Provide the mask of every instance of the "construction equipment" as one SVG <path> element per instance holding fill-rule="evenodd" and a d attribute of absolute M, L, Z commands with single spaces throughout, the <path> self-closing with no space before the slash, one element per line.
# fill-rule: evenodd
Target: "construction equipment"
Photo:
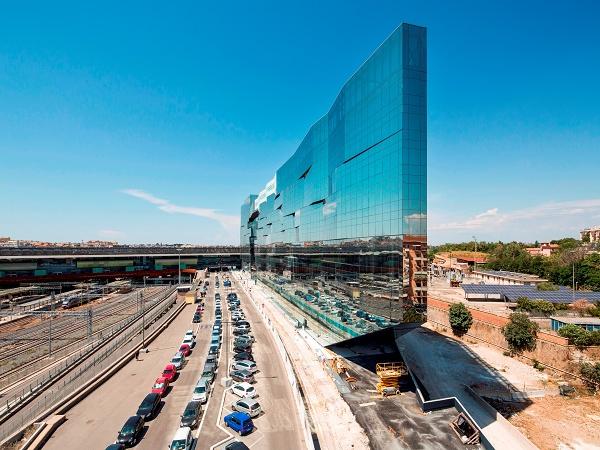
<path fill-rule="evenodd" d="M 348 383 L 349 387 L 353 390 L 357 390 L 358 386 L 356 384 L 357 378 L 351 375 L 348 365 L 344 362 L 342 358 L 336 356 L 332 360 L 332 368 Z"/>
<path fill-rule="evenodd" d="M 380 380 L 376 386 L 377 391 L 383 396 L 395 395 L 400 393 L 399 386 L 400 388 L 400 377 L 407 373 L 404 363 L 398 362 L 391 362 L 387 363 L 376 363 L 376 373 Z"/>

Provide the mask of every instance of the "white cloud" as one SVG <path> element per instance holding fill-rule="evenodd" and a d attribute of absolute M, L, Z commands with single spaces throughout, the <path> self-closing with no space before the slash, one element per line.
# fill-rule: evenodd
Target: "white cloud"
<path fill-rule="evenodd" d="M 322 209 L 322 212 L 324 216 L 327 216 L 335 213 L 337 208 L 337 202 L 333 202 L 329 203 L 325 203 L 325 204 Z"/>
<path fill-rule="evenodd" d="M 429 231 L 454 231 L 458 236 L 452 236 L 445 233 L 446 239 L 453 241 L 453 237 L 462 238 L 465 232 L 476 231 L 483 233 L 489 232 L 491 239 L 502 239 L 509 235 L 513 238 L 530 239 L 534 240 L 539 238 L 539 231 L 544 230 L 547 236 L 556 233 L 556 237 L 563 237 L 558 233 L 562 233 L 566 230 L 577 230 L 587 224 L 600 215 L 600 199 L 586 199 L 561 202 L 550 202 L 526 208 L 503 212 L 498 208 L 491 208 L 479 214 L 460 220 L 443 220 L 439 217 L 430 216 Z"/>
<path fill-rule="evenodd" d="M 159 210 L 163 211 L 170 214 L 175 214 L 175 213 L 191 215 L 210 219 L 216 221 L 224 228 L 229 231 L 237 230 L 240 222 L 239 216 L 236 216 L 223 214 L 214 209 L 194 207 L 176 205 L 167 200 L 159 198 L 142 190 L 136 189 L 124 189 L 122 192 L 133 197 L 138 198 L 157 206 Z"/>

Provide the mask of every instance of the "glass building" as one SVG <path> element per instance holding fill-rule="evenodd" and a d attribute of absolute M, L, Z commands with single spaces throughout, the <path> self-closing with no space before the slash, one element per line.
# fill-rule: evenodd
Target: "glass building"
<path fill-rule="evenodd" d="M 426 309 L 427 289 L 427 172 L 427 87 L 426 28 L 403 23 L 384 41 L 343 86 L 329 111 L 312 126 L 298 148 L 258 195 L 250 195 L 242 205 L 240 235 L 243 265 L 280 292 L 291 302 L 331 327 L 337 327 L 349 336 L 377 330 L 395 322 L 417 320 Z"/>

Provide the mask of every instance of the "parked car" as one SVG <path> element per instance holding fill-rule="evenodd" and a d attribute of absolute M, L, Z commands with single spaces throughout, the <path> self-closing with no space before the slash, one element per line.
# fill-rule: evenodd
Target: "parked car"
<path fill-rule="evenodd" d="M 248 370 L 249 372 L 254 374 L 258 369 L 258 368 L 255 362 L 247 360 L 242 360 L 240 361 L 234 361 L 232 365 L 232 370 Z"/>
<path fill-rule="evenodd" d="M 183 354 L 186 358 L 187 357 L 191 354 L 191 348 L 189 344 L 182 344 L 179 349 L 179 352 Z"/>
<path fill-rule="evenodd" d="M 245 382 L 235 384 L 232 388 L 232 392 L 236 395 L 243 398 L 253 398 L 258 395 L 256 389 L 250 383 Z"/>
<path fill-rule="evenodd" d="M 195 343 L 195 340 L 193 336 L 187 336 L 183 339 L 182 344 L 186 344 L 190 346 L 191 347 L 193 347 Z"/>
<path fill-rule="evenodd" d="M 251 345 L 254 341 L 254 337 L 249 334 L 241 336 L 237 336 L 234 340 L 234 346 L 239 345 Z"/>
<path fill-rule="evenodd" d="M 241 327 L 237 327 L 237 324 L 233 329 L 233 335 L 237 336 L 241 335 L 245 335 L 249 333 L 250 331 L 250 329 L 249 328 Z"/>
<path fill-rule="evenodd" d="M 195 323 L 200 323 L 201 321 L 201 315 L 197 313 L 195 314 L 194 314 L 192 322 Z"/>
<path fill-rule="evenodd" d="M 185 336 L 186 337 L 190 337 L 194 339 L 195 339 L 195 335 L 193 330 L 191 329 L 190 329 L 186 331 Z"/>
<path fill-rule="evenodd" d="M 225 450 L 249 450 L 251 449 L 242 442 L 238 441 L 234 441 L 225 446 Z"/>
<path fill-rule="evenodd" d="M 210 383 L 205 379 L 200 379 L 194 389 L 192 397 L 192 400 L 201 401 L 199 402 L 204 403 L 207 401 L 210 390 Z"/>
<path fill-rule="evenodd" d="M 151 391 L 153 393 L 159 394 L 163 398 L 166 394 L 168 389 L 169 383 L 168 379 L 164 377 L 160 377 L 156 379 Z"/>
<path fill-rule="evenodd" d="M 118 443 L 115 443 L 108 445 L 105 450 L 124 450 L 126 445 Z"/>
<path fill-rule="evenodd" d="M 181 352 L 177 352 L 173 357 L 170 362 L 175 366 L 178 371 L 182 369 L 185 363 L 185 357 Z"/>
<path fill-rule="evenodd" d="M 158 411 L 159 407 L 161 403 L 161 393 L 148 393 L 139 406 L 136 414 L 142 417 L 146 422 L 151 418 L 155 417 Z"/>
<path fill-rule="evenodd" d="M 233 356 L 234 361 L 241 361 L 243 360 L 254 361 L 253 355 L 251 353 L 245 352 L 241 352 L 243 353 L 238 353 Z"/>
<path fill-rule="evenodd" d="M 250 371 L 243 369 L 245 370 L 234 370 L 230 372 L 230 376 L 234 381 L 241 382 L 254 383 L 255 380 L 253 375 Z"/>
<path fill-rule="evenodd" d="M 220 346 L 221 344 L 221 339 L 218 337 L 211 337 L 211 340 L 210 345 L 213 346 Z"/>
<path fill-rule="evenodd" d="M 207 363 L 206 362 L 201 375 L 201 378 L 207 378 L 211 384 L 214 381 L 216 369 L 216 365 Z"/>
<path fill-rule="evenodd" d="M 176 379 L 177 375 L 177 369 L 174 364 L 167 364 L 164 369 L 162 375 L 165 378 L 169 381 L 169 383 L 173 382 Z"/>
<path fill-rule="evenodd" d="M 220 324 L 218 324 L 213 325 L 212 333 L 218 333 L 220 335 L 222 333 L 222 329 Z"/>
<path fill-rule="evenodd" d="M 187 450 L 191 449 L 193 442 L 193 438 L 190 427 L 182 427 L 177 430 L 173 439 L 169 447 L 170 450 Z"/>
<path fill-rule="evenodd" d="M 251 417 L 248 414 L 240 412 L 234 412 L 224 417 L 225 425 L 235 431 L 240 435 L 244 435 L 249 433 L 253 431 L 254 427 Z"/>
<path fill-rule="evenodd" d="M 215 345 L 211 346 L 210 346 L 208 355 L 217 355 L 219 350 L 219 347 Z"/>
<path fill-rule="evenodd" d="M 234 344 L 233 351 L 234 353 L 238 353 L 245 352 L 252 353 L 252 344 L 250 343 L 242 343 L 240 344 Z"/>
<path fill-rule="evenodd" d="M 123 444 L 126 446 L 132 446 L 136 444 L 143 429 L 144 425 L 144 419 L 140 416 L 136 415 L 128 418 L 127 420 L 118 434 L 117 443 Z"/>
<path fill-rule="evenodd" d="M 190 401 L 186 406 L 182 415 L 181 416 L 181 427 L 186 427 L 195 428 L 199 423 L 200 418 L 202 414 L 201 402 L 197 401 Z"/>
<path fill-rule="evenodd" d="M 262 412 L 262 408 L 260 404 L 256 400 L 252 399 L 240 399 L 232 404 L 232 410 L 246 413 L 253 418 L 257 416 Z"/>

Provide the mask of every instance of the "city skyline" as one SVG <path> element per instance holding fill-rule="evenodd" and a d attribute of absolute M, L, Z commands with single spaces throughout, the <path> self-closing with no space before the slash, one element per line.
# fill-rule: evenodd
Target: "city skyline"
<path fill-rule="evenodd" d="M 232 19 L 232 34 L 215 25 L 227 13 L 218 6 L 180 11 L 164 11 L 164 24 L 158 11 L 121 10 L 109 33 L 102 24 L 114 18 L 114 6 L 101 11 L 53 8 L 33 19 L 17 5 L 7 9 L 1 20 L 0 79 L 5 87 L 0 96 L 0 186 L 2 190 L 0 234 L 17 238 L 54 241 L 111 240 L 130 243 L 165 242 L 236 243 L 239 199 L 262 188 L 256 181 L 269 179 L 331 103 L 340 87 L 402 20 L 424 25 L 429 29 L 429 243 L 468 240 L 474 235 L 483 240 L 548 240 L 577 235 L 581 229 L 600 223 L 600 191 L 594 178 L 594 168 L 599 166 L 600 122 L 596 107 L 600 32 L 592 25 L 599 8 L 591 2 L 569 5 L 478 5 L 457 4 L 453 11 L 441 13 L 433 1 L 419 6 L 388 2 L 374 11 L 357 3 L 326 6 L 318 17 L 312 17 L 310 4 L 292 12 L 286 7 L 257 7 Z M 327 24 L 335 17 L 349 25 L 332 31 Z M 159 23 L 169 30 L 158 39 L 147 28 L 157 28 Z M 310 16 L 312 35 L 307 37 L 300 24 Z M 186 38 L 170 24 L 177 23 L 191 38 Z M 256 162 L 245 158 L 249 151 L 257 155 Z M 336 51 L 318 44 L 327 40 Z"/>

